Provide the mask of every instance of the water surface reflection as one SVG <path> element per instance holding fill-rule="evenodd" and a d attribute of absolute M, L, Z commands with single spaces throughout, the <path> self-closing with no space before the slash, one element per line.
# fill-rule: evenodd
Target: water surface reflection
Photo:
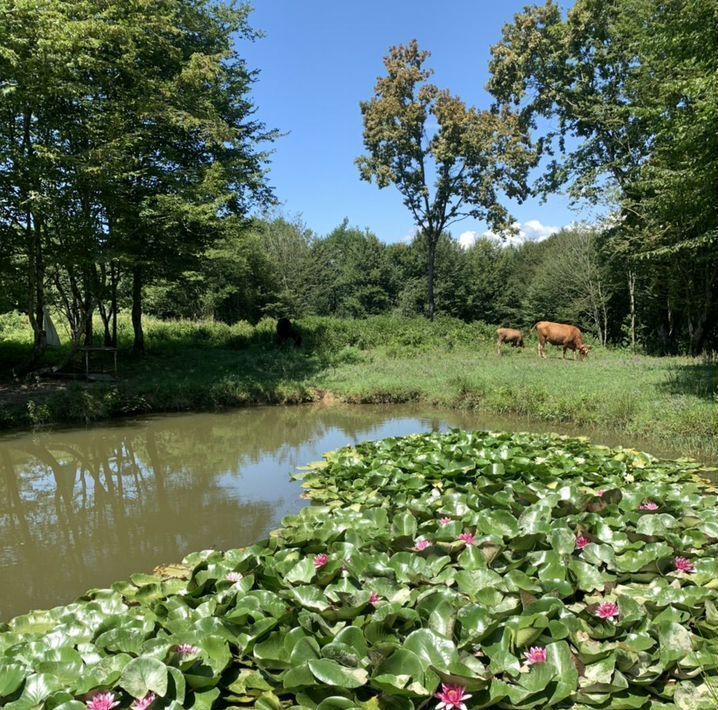
<path fill-rule="evenodd" d="M 320 458 L 324 452 L 358 441 L 454 427 L 523 430 L 534 428 L 524 420 L 481 417 L 466 413 L 409 407 L 309 407 L 259 407 L 226 413 L 167 416 L 88 429 L 12 435 L 0 438 L 0 572 L 3 582 L 0 598 L 0 620 L 28 610 L 67 602 L 89 588 L 106 585 L 137 571 L 148 571 L 158 564 L 178 560 L 190 551 L 213 547 L 224 549 L 249 544 L 266 536 L 284 517 L 302 507 L 299 484 L 290 480 L 290 474 L 299 466 Z M 609 438 L 596 436 L 601 443 L 617 444 Z"/>

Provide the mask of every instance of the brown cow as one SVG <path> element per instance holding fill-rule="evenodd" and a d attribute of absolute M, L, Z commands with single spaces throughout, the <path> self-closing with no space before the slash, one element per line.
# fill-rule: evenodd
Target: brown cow
<path fill-rule="evenodd" d="M 524 344 L 522 331 L 509 328 L 498 328 L 496 332 L 498 336 L 497 345 L 497 353 L 501 355 L 503 343 L 510 343 L 512 347 L 523 348 Z"/>
<path fill-rule="evenodd" d="M 538 353 L 540 357 L 546 358 L 545 351 L 545 346 L 546 342 L 563 348 L 562 358 L 565 359 L 566 350 L 569 349 L 573 351 L 573 358 L 576 359 L 576 351 L 579 352 L 582 360 L 588 357 L 589 346 L 583 343 L 581 331 L 575 326 L 550 322 L 542 321 L 533 326 L 537 332 L 539 340 Z"/>

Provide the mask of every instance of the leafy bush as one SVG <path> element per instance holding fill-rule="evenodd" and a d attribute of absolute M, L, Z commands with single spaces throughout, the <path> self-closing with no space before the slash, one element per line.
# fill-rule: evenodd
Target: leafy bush
<path fill-rule="evenodd" d="M 29 331 L 30 340 L 32 337 L 28 322 L 27 317 L 17 311 L 12 311 L 0 314 L 0 338 L 7 339 L 21 340 L 26 338 Z"/>
<path fill-rule="evenodd" d="M 468 324 L 455 318 L 443 317 L 431 322 L 422 317 L 374 316 L 364 319 L 343 319 L 323 317 L 311 317 L 300 320 L 299 324 L 309 348 L 316 350 L 336 351 L 346 346 L 351 346 L 366 350 L 386 347 L 395 357 L 399 353 L 427 352 L 435 349 L 450 350 L 459 346 L 476 347 L 478 343 L 495 338 L 495 327 L 478 322 Z"/>
<path fill-rule="evenodd" d="M 339 352 L 347 347 L 368 350 L 378 348 L 393 348 L 396 352 L 406 353 L 427 352 L 435 349 L 448 350 L 462 346 L 475 347 L 478 343 L 494 339 L 495 328 L 480 322 L 468 324 L 460 320 L 446 317 L 430 322 L 421 317 L 375 316 L 364 319 L 348 319 L 314 316 L 295 321 L 303 336 L 304 350 L 326 354 Z M 243 321 L 230 325 L 217 321 L 163 320 L 147 316 L 144 321 L 147 350 L 161 350 L 168 347 L 219 348 L 242 349 L 252 347 L 273 347 L 275 342 L 276 319 L 264 318 L 255 326 Z M 132 341 L 131 321 L 126 313 L 119 318 L 120 346 L 130 348 Z M 97 333 L 101 331 L 98 322 Z"/>
<path fill-rule="evenodd" d="M 179 564 L 89 593 L 71 605 L 15 618 L 0 635 L 0 701 L 6 708 L 46 708 L 128 707 L 134 699 L 155 699 L 150 707 L 367 708 L 413 708 L 435 706 L 434 694 L 452 686 L 470 708 L 678 708 L 696 710 L 715 708 L 718 695 L 718 507 L 714 488 L 698 476 L 699 465 L 687 461 L 665 462 L 639 452 L 590 445 L 586 440 L 544 435 L 455 432 L 380 441 L 338 451 L 308 469 L 304 484 L 314 504 L 288 519 L 269 539 L 242 550 L 195 552 Z"/>

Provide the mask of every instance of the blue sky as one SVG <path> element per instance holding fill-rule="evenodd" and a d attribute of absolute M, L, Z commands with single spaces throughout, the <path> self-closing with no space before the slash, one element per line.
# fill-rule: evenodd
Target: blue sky
<path fill-rule="evenodd" d="M 359 102 L 371 97 L 376 78 L 383 73 L 383 59 L 389 47 L 416 38 L 422 48 L 431 51 L 429 65 L 435 72 L 432 81 L 480 108 L 487 108 L 491 99 L 485 89 L 491 45 L 499 40 L 502 26 L 526 4 L 526 0 L 452 0 L 441 5 L 427 0 L 354 0 L 256 0 L 250 24 L 267 35 L 253 44 L 243 43 L 239 51 L 251 67 L 260 70 L 259 81 L 254 85 L 253 94 L 261 121 L 288 134 L 275 143 L 270 178 L 285 215 L 301 215 L 309 228 L 325 235 L 347 217 L 352 225 L 371 228 L 384 242 L 404 240 L 414 227 L 411 217 L 394 187 L 382 189 L 360 180 L 354 160 L 362 151 L 362 125 Z M 559 227 L 588 216 L 569 209 L 567 198 L 557 194 L 541 205 L 537 199 L 510 207 L 528 239 L 547 235 L 547 227 Z M 482 233 L 487 225 L 470 219 L 451 226 L 454 238 L 469 232 Z"/>

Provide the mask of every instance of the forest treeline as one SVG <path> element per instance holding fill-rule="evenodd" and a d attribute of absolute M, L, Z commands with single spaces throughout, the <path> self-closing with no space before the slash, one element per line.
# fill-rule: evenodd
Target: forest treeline
<path fill-rule="evenodd" d="M 347 219 L 327 236 L 316 235 L 299 217 L 256 220 L 250 228 L 213 246 L 196 264 L 196 268 L 148 289 L 146 307 L 151 314 L 164 318 L 212 318 L 229 322 L 287 315 L 293 318 L 316 315 L 356 318 L 389 313 L 410 316 L 427 313 L 426 241 L 420 234 L 411 241 L 387 244 L 369 230 L 350 226 Z M 652 271 L 633 269 L 611 250 L 610 230 L 578 226 L 562 230 L 545 240 L 507 246 L 497 239 L 480 238 L 466 248 L 445 232 L 438 245 L 435 291 L 437 314 L 473 321 L 529 328 L 538 320 L 547 319 L 577 323 L 601 343 L 631 345 L 634 332 L 637 344 L 652 352 L 673 352 L 689 350 L 687 324 L 679 320 L 673 332 L 662 326 L 663 299 L 651 289 Z M 683 317 L 677 300 L 675 319 Z"/>
<path fill-rule="evenodd" d="M 501 39 L 492 49 L 490 91 L 493 104 L 479 111 L 425 82 L 430 73 L 421 66 L 429 56 L 415 45 L 391 49 L 375 100 L 363 103 L 366 155 L 359 160 L 362 178 L 399 186 L 419 229 L 412 244 L 388 244 L 367 230 L 343 224 L 322 237 L 297 220 L 252 218 L 277 204 L 268 179 L 268 151 L 281 136 L 257 120 L 251 90 L 258 73 L 242 59 L 242 46 L 256 38 L 248 5 L 172 0 L 155 3 L 109 3 L 99 0 L 0 0 L 0 310 L 26 313 L 34 334 L 34 356 L 25 369 L 38 365 L 46 347 L 45 314 L 61 312 L 75 345 L 93 342 L 116 343 L 117 312 L 131 310 L 135 352 L 143 351 L 142 314 L 256 321 L 263 316 L 321 314 L 356 317 L 385 312 L 445 314 L 497 324 L 527 326 L 541 318 L 575 322 L 603 343 L 628 343 L 661 353 L 700 352 L 718 347 L 718 19 L 714 0 L 578 0 L 566 14 L 552 2 L 528 7 L 504 27 Z M 509 218 L 503 198 L 555 193 L 607 206 L 610 217 L 603 225 L 568 229 L 543 242 L 507 248 L 483 238 L 464 250 L 443 229 L 472 200 L 499 224 Z M 418 157 L 441 165 L 435 202 L 419 205 L 430 186 L 416 183 L 417 171 L 396 172 Z M 407 143 L 392 126 L 420 135 L 430 109 L 439 117 L 437 133 L 424 145 Z M 392 114 L 396 90 L 409 110 Z M 503 186 L 499 177 L 512 164 L 511 180 Z"/>

